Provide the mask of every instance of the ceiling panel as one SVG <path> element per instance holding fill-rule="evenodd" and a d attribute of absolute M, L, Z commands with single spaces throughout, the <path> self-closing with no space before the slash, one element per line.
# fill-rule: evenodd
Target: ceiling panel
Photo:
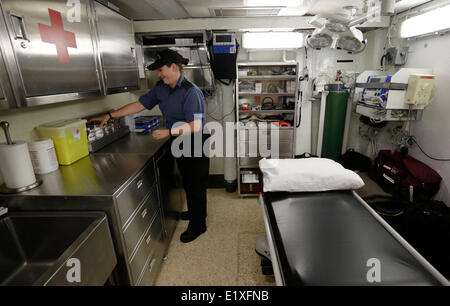
<path fill-rule="evenodd" d="M 248 8 L 258 7 L 261 9 L 270 6 L 274 9 L 279 11 L 278 16 L 297 16 L 323 14 L 343 13 L 343 7 L 349 6 L 355 7 L 360 13 L 366 1 L 362 0 L 108 0 L 112 3 L 118 6 L 127 15 L 137 20 L 156 20 L 167 19 L 198 18 L 215 17 L 214 11 L 220 10 L 224 11 L 228 10 L 231 16 L 250 16 Z M 430 0 L 396 0 L 396 12 L 400 12 L 410 8 L 429 1 Z"/>
<path fill-rule="evenodd" d="M 178 0 L 184 6 L 189 14 L 193 17 L 213 17 L 210 12 L 219 9 L 233 9 L 235 15 L 239 13 L 235 12 L 240 8 L 244 11 L 238 15 L 242 16 L 247 16 L 245 14 L 246 8 L 258 8 L 262 9 L 265 7 L 272 7 L 277 10 L 288 12 L 291 8 L 297 10 L 294 15 L 301 16 L 307 12 L 314 0 Z M 286 14 L 278 14 L 282 16 Z"/>
<path fill-rule="evenodd" d="M 117 6 L 127 15 L 136 20 L 147 20 L 170 19 L 174 19 L 187 18 L 191 17 L 180 3 L 176 0 L 163 0 L 165 1 L 157 0 L 111 0 L 109 1 Z"/>

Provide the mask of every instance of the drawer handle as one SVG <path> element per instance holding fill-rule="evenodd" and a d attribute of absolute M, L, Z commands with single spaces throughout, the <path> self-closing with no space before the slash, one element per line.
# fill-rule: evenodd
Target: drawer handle
<path fill-rule="evenodd" d="M 130 47 L 131 51 L 131 54 L 133 63 L 136 63 L 137 60 L 136 49 L 132 47 Z"/>
<path fill-rule="evenodd" d="M 143 179 L 139 179 L 141 180 L 137 181 L 137 189 L 140 189 L 142 187 L 143 183 Z"/>
<path fill-rule="evenodd" d="M 151 235 L 149 235 L 146 240 L 146 244 L 148 245 L 150 243 L 151 239 Z"/>
<path fill-rule="evenodd" d="M 146 218 L 145 217 L 147 214 L 147 209 L 143 209 L 145 210 L 141 213 L 142 218 Z"/>
<path fill-rule="evenodd" d="M 151 272 L 153 268 L 154 264 L 156 260 L 155 258 L 153 259 L 152 260 L 150 264 L 149 271 L 150 272 Z"/>

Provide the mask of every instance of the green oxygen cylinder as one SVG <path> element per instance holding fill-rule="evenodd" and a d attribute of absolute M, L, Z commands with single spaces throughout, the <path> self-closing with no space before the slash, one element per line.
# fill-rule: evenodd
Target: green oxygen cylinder
<path fill-rule="evenodd" d="M 326 105 L 323 134 L 322 151 L 321 158 L 328 158 L 337 161 L 341 155 L 345 124 L 347 105 L 349 94 L 342 84 L 328 84 L 325 90 L 329 91 L 326 100 Z"/>

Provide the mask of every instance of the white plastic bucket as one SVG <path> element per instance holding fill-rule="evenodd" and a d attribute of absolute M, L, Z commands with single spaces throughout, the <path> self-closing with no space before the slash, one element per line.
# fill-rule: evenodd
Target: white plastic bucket
<path fill-rule="evenodd" d="M 36 174 L 45 174 L 54 171 L 58 169 L 58 162 L 54 145 L 52 140 L 48 138 L 42 138 L 40 139 L 36 139 L 29 142 L 28 146 L 33 167 Z"/>

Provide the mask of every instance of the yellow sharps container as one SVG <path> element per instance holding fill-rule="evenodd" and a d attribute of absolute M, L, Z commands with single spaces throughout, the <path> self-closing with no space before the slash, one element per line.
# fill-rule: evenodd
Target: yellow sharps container
<path fill-rule="evenodd" d="M 59 165 L 69 165 L 89 154 L 86 127 L 86 120 L 82 119 L 71 119 L 69 120 L 65 120 L 47 123 L 37 127 L 40 137 L 45 138 L 50 138 L 53 140 Z"/>

